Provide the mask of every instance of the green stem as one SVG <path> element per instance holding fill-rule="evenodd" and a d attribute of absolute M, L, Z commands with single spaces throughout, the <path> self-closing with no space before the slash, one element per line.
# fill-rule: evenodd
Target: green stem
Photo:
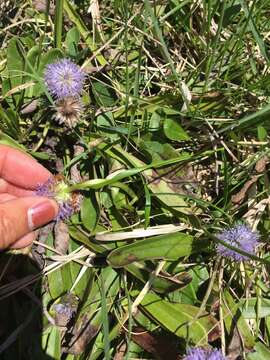
<path fill-rule="evenodd" d="M 96 189 L 96 190 L 108 185 L 111 185 L 121 180 L 138 174 L 145 171 L 153 168 L 157 168 L 186 161 L 186 160 L 191 158 L 185 154 L 177 158 L 166 160 L 164 161 L 154 162 L 148 165 L 141 166 L 139 167 L 121 171 L 112 177 L 103 179 L 93 179 L 83 182 L 72 185 L 69 188 L 69 192 L 73 191 L 91 189 Z"/>
<path fill-rule="evenodd" d="M 63 18 L 63 8 L 64 0 L 56 0 L 55 21 L 54 26 L 55 24 L 55 34 L 54 32 L 55 38 L 55 48 L 57 48 L 61 49 L 62 43 L 62 36 Z"/>

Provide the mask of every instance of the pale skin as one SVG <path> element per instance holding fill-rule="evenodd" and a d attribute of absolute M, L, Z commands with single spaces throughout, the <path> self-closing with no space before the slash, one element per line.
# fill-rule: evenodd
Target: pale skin
<path fill-rule="evenodd" d="M 51 173 L 30 156 L 14 148 L 4 145 L 0 145 L 0 249 L 13 248 L 22 248 L 30 245 L 35 239 L 37 235 L 36 229 L 53 220 L 57 214 L 58 208 L 55 201 L 44 197 L 35 196 L 34 191 L 38 184 L 42 184 L 52 176 Z"/>

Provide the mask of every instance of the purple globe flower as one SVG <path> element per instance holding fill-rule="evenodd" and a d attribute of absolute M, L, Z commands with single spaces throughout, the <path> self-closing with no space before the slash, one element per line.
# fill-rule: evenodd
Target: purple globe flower
<path fill-rule="evenodd" d="M 55 193 L 54 186 L 55 181 L 53 177 L 50 177 L 46 182 L 42 184 L 38 184 L 38 185 L 35 191 L 35 195 L 38 196 L 42 196 L 46 197 L 53 198 L 55 197 Z"/>
<path fill-rule="evenodd" d="M 188 349 L 187 354 L 187 356 L 183 359 L 186 360 L 204 360 L 206 359 L 205 352 L 206 352 L 205 349 L 197 347 L 198 348 L 192 348 Z"/>
<path fill-rule="evenodd" d="M 80 69 L 80 67 L 68 59 L 63 59 L 56 62 L 48 65 L 45 70 L 44 79 L 50 93 L 58 99 L 63 99 L 67 97 L 79 97 L 82 91 L 85 77 L 85 73 Z"/>
<path fill-rule="evenodd" d="M 66 220 L 70 218 L 74 212 L 74 210 L 71 203 L 69 202 L 61 202 L 63 203 L 59 203 L 59 210 L 56 219 L 58 221 L 62 220 Z"/>
<path fill-rule="evenodd" d="M 256 247 L 258 244 L 259 237 L 257 233 L 253 232 L 247 225 L 237 225 L 229 229 L 227 229 L 216 235 L 217 238 L 231 245 L 252 255 L 256 254 L 255 253 Z M 217 248 L 217 252 L 222 256 L 230 258 L 237 261 L 241 261 L 248 260 L 248 257 L 228 248 L 221 244 L 218 244 Z"/>
<path fill-rule="evenodd" d="M 207 349 L 199 347 L 193 347 L 195 348 L 190 348 L 187 353 L 187 356 L 183 359 L 186 360 L 226 360 L 221 351 L 222 350 L 214 349 Z"/>
<path fill-rule="evenodd" d="M 37 186 L 35 193 L 38 196 L 42 196 L 55 199 L 58 204 L 59 208 L 58 214 L 55 219 L 56 221 L 65 220 L 69 219 L 74 212 L 74 211 L 79 210 L 73 206 L 74 200 L 68 189 L 68 185 L 62 180 L 59 180 L 56 176 L 55 178 L 51 177 L 44 183 Z"/>

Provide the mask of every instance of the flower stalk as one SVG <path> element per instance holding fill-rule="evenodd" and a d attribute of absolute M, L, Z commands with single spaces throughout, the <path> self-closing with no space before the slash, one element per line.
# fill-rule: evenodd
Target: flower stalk
<path fill-rule="evenodd" d="M 62 47 L 62 37 L 63 19 L 63 10 L 64 0 L 56 0 L 55 16 L 54 29 L 55 30 L 54 35 L 55 43 L 55 47 L 61 49 Z"/>

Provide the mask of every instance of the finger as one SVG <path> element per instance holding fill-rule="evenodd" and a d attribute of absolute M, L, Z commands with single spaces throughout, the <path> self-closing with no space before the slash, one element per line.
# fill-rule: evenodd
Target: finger
<path fill-rule="evenodd" d="M 27 247 L 29 245 L 37 238 L 38 234 L 38 230 L 35 231 L 27 234 L 13 244 L 12 243 L 11 248 L 16 249 Z M 15 199 L 16 197 L 12 195 L 5 193 L 4 194 L 0 194 L 0 203 L 3 202 Z"/>
<path fill-rule="evenodd" d="M 4 194 L 0 194 L 0 203 L 2 203 L 16 198 L 16 197 L 7 193 L 2 193 Z"/>
<path fill-rule="evenodd" d="M 0 177 L 3 178 L 10 183 L 26 189 L 30 189 L 34 190 L 38 184 L 44 183 L 51 175 L 51 173 L 31 157 L 22 152 L 18 150 L 5 145 L 0 145 Z"/>
<path fill-rule="evenodd" d="M 55 201 L 41 197 L 27 197 L 23 198 L 17 198 L 0 204 L 0 250 L 9 247 L 22 237 L 26 235 L 34 229 L 46 224 L 55 218 L 58 211 L 58 207 Z"/>
<path fill-rule="evenodd" d="M 32 244 L 35 239 L 37 238 L 38 232 L 36 231 L 29 233 L 18 240 L 10 246 L 13 249 L 17 249 L 24 248 Z"/>
<path fill-rule="evenodd" d="M 28 190 L 21 188 L 9 183 L 5 180 L 4 179 L 0 179 L 0 194 L 5 193 L 7 193 L 13 195 L 17 197 L 25 197 L 34 195 L 32 190 Z"/>

